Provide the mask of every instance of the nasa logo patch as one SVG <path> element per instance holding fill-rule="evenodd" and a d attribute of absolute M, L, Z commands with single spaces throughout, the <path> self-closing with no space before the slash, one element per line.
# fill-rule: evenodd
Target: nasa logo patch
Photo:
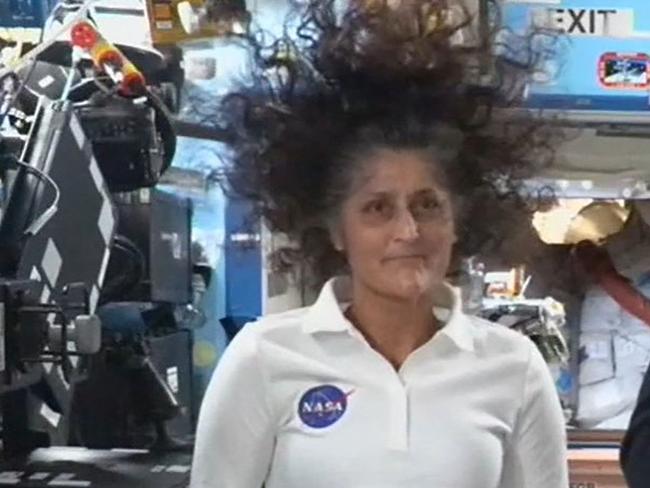
<path fill-rule="evenodd" d="M 298 413 L 300 418 L 304 424 L 310 427 L 318 429 L 330 426 L 338 421 L 344 414 L 347 409 L 347 400 L 352 391 L 345 393 L 337 387 L 332 385 L 323 385 L 309 389 L 301 398 L 298 407 Z"/>

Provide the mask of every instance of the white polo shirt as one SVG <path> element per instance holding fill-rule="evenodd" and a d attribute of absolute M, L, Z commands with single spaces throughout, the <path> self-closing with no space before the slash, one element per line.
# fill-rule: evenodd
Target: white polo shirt
<path fill-rule="evenodd" d="M 446 324 L 430 341 L 411 354 L 398 372 L 369 345 L 342 313 L 349 299 L 347 279 L 329 281 L 314 306 L 265 318 L 244 328 L 226 350 L 206 391 L 198 425 L 191 488 L 321 488 L 568 488 L 565 426 L 559 402 L 548 368 L 533 343 L 516 331 L 462 314 L 457 292 L 449 286 L 439 304 L 448 311 Z"/>

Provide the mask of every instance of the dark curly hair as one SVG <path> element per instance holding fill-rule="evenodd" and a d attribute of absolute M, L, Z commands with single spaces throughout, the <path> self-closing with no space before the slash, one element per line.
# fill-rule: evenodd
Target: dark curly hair
<path fill-rule="evenodd" d="M 333 0 L 304 0 L 293 5 L 287 24 L 298 26 L 268 44 L 259 32 L 245 39 L 252 52 L 251 70 L 236 91 L 224 97 L 220 117 L 232 134 L 232 157 L 227 166 L 228 181 L 234 192 L 251 201 L 272 232 L 286 233 L 292 244 L 275 252 L 276 262 L 286 267 L 305 264 L 317 283 L 346 269 L 345 259 L 331 244 L 328 227 L 349 189 L 357 161 L 377 147 L 426 150 L 456 200 L 457 256 L 468 256 L 496 249 L 516 220 L 532 211 L 521 189 L 521 181 L 552 161 L 557 130 L 541 118 L 522 111 L 516 118 L 499 117 L 497 110 L 521 106 L 526 83 L 553 53 L 555 33 L 541 29 L 519 36 L 500 28 L 497 2 L 490 2 L 490 12 L 470 12 L 461 1 L 439 0 L 349 0 L 344 7 Z"/>

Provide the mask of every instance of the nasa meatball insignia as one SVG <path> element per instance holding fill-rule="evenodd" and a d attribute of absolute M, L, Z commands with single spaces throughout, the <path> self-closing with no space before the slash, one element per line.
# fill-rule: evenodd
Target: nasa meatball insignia
<path fill-rule="evenodd" d="M 348 404 L 348 398 L 353 392 L 344 393 L 341 389 L 332 385 L 322 385 L 310 389 L 304 393 L 299 402 L 298 409 L 298 413 L 301 420 L 307 426 L 318 429 L 330 426 L 337 422 L 346 412 Z"/>

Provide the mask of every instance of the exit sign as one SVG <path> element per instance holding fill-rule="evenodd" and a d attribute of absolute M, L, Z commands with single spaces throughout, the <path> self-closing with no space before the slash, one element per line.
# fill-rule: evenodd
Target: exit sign
<path fill-rule="evenodd" d="M 549 8 L 537 9 L 533 12 L 535 25 L 556 29 L 572 36 L 613 37 L 626 38 L 632 36 L 634 29 L 634 10 L 630 9 L 609 8 L 602 7 L 598 8 Z"/>

